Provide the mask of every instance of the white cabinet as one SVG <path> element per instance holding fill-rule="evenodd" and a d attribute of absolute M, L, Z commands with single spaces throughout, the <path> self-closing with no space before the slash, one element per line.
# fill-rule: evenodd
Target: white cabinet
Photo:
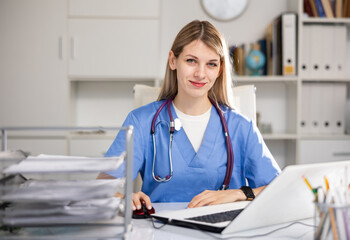
<path fill-rule="evenodd" d="M 69 51 L 68 74 L 71 84 L 70 107 L 71 111 L 70 120 L 71 124 L 82 126 L 89 125 L 120 126 L 129 112 L 133 109 L 133 86 L 137 81 L 153 85 L 159 76 L 160 42 L 160 0 L 150 0 L 146 1 L 138 0 L 123 1 L 119 0 L 70 0 L 68 8 L 68 33 Z"/>
<path fill-rule="evenodd" d="M 0 29 L 1 33 L 0 56 L 0 126 L 39 126 L 62 125 L 67 124 L 68 104 L 68 86 L 66 64 L 66 54 L 65 50 L 66 44 L 65 38 L 66 34 L 66 21 L 67 5 L 66 1 L 48 0 L 1 0 L 0 5 Z"/>
<path fill-rule="evenodd" d="M 110 78 L 119 79 L 141 78 L 146 79 L 155 78 L 158 74 L 158 68 L 159 54 L 158 50 L 159 42 L 159 25 L 158 20 L 152 19 L 95 19 L 85 18 L 83 19 L 69 19 L 69 25 L 70 47 L 69 76 L 71 80 L 98 79 Z"/>
<path fill-rule="evenodd" d="M 132 0 L 128 1 L 116 0 L 69 0 L 69 32 L 70 54 L 68 75 L 70 79 L 75 81 L 96 80 L 114 80 L 153 79 L 159 75 L 159 9 L 159 0 Z"/>

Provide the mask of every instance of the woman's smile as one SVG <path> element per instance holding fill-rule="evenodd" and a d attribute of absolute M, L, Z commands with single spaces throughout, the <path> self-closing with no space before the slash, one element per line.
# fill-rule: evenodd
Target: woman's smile
<path fill-rule="evenodd" d="M 200 88 L 206 85 L 206 82 L 201 82 L 193 81 L 189 81 L 192 85 L 198 88 Z"/>

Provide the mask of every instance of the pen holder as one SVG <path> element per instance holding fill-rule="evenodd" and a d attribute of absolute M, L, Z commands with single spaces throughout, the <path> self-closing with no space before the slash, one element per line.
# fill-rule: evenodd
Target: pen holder
<path fill-rule="evenodd" d="M 350 205 L 342 205 L 323 203 L 315 203 L 315 214 L 314 218 L 315 226 L 315 230 L 314 239 L 350 239 Z"/>

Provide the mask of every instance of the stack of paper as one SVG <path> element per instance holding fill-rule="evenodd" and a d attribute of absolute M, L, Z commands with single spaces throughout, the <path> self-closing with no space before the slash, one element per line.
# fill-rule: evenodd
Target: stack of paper
<path fill-rule="evenodd" d="M 81 157 L 62 156 L 42 155 L 36 156 L 38 157 L 31 156 L 23 160 L 17 164 L 8 167 L 2 172 L 7 174 L 24 173 L 60 173 L 83 172 L 99 172 L 104 171 L 113 170 L 119 167 L 122 163 L 124 159 L 124 155 L 116 157 L 101 158 Z"/>
<path fill-rule="evenodd" d="M 95 180 L 82 181 L 76 180 L 69 181 L 51 180 L 30 180 L 17 187 L 13 187 L 6 193 L 0 196 L 0 200 L 12 202 L 64 202 L 77 201 L 89 199 L 97 199 L 113 197 L 116 189 L 120 186 L 124 180 L 120 179 L 110 180 L 97 179 Z"/>
<path fill-rule="evenodd" d="M 94 223 L 101 220 L 107 220 L 112 218 L 118 213 L 120 200 L 119 198 L 114 197 L 115 193 L 124 185 L 125 179 L 94 179 L 90 180 L 29 180 L 19 185 L 4 185 L 0 186 L 0 202 L 7 202 L 11 204 L 1 212 L 0 224 L 15 226 L 37 226 L 75 224 Z M 37 157 L 29 157 L 16 164 L 7 167 L 3 172 L 7 174 L 40 173 L 61 173 L 84 172 L 97 172 L 111 170 L 118 168 L 122 163 L 124 159 L 124 155 L 118 157 L 102 158 L 73 157 L 63 156 L 41 155 Z"/>
<path fill-rule="evenodd" d="M 114 217 L 118 209 L 120 201 L 120 198 L 110 197 L 112 198 L 100 199 L 96 199 L 76 201 L 68 202 L 64 204 L 58 204 L 54 202 L 40 203 L 31 202 L 25 203 L 15 203 L 5 210 L 4 216 L 2 220 L 3 224 L 14 226 L 42 226 L 49 225 L 72 224 L 79 224 L 88 223 L 110 219 Z"/>

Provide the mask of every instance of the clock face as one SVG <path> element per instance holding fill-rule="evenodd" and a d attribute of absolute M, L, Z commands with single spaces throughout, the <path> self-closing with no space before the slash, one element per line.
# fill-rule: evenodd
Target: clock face
<path fill-rule="evenodd" d="M 248 1 L 249 0 L 201 0 L 201 5 L 208 15 L 217 20 L 222 21 L 226 21 L 231 20 L 239 16 L 245 9 L 247 5 Z"/>

